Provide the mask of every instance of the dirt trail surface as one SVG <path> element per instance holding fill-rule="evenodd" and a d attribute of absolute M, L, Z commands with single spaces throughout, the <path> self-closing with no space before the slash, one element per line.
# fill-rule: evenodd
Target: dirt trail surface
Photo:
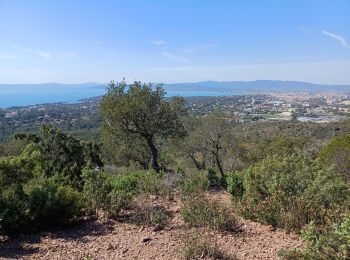
<path fill-rule="evenodd" d="M 237 234 L 231 233 L 222 233 L 205 229 L 189 228 L 181 219 L 179 212 L 182 203 L 178 200 L 168 203 L 168 208 L 173 214 L 173 218 L 164 230 L 158 231 L 151 227 L 144 227 L 128 221 L 127 218 L 116 221 L 115 220 L 97 221 L 86 223 L 72 229 L 56 232 L 31 234 L 12 239 L 0 238 L 0 259 L 100 259 L 181 259 L 180 251 L 185 238 L 194 233 L 198 234 L 203 237 L 215 238 L 219 247 L 229 254 L 235 254 L 238 259 L 278 259 L 277 252 L 282 249 L 301 248 L 302 243 L 299 237 L 293 234 L 287 234 L 282 230 L 273 230 L 268 226 L 245 220 L 240 220 L 242 232 Z M 229 203 L 228 194 L 220 193 L 210 196 L 225 203 Z"/>

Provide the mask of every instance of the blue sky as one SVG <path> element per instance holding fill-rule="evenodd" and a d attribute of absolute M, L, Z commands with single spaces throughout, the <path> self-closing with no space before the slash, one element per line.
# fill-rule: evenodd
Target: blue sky
<path fill-rule="evenodd" d="M 52 0 L 0 0 L 0 83 L 34 83 L 55 82 L 70 83 L 93 82 L 107 82 L 113 79 L 119 80 L 125 77 L 129 81 L 135 80 L 158 82 L 193 82 L 205 80 L 217 80 L 221 81 L 271 79 L 306 81 L 320 83 L 350 84 L 350 0 L 344 0 L 177 0 L 130 0 L 126 1 Z"/>

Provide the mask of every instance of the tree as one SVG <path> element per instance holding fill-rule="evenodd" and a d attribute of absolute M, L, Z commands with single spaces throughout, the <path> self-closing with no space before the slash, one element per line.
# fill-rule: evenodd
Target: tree
<path fill-rule="evenodd" d="M 136 162 L 136 164 L 145 170 L 149 170 L 149 162 L 152 160 L 149 150 L 148 146 L 144 139 L 134 136 L 130 136 L 120 131 L 115 131 L 111 133 L 110 131 L 102 131 L 105 133 L 102 137 L 104 156 L 109 162 L 115 165 L 123 165 L 129 167 L 132 162 Z"/>
<path fill-rule="evenodd" d="M 121 136 L 121 133 L 126 135 L 129 141 L 134 139 L 135 143 L 131 142 L 129 149 L 135 149 L 135 146 L 142 141 L 147 145 L 151 159 L 151 166 L 158 173 L 161 169 L 159 162 L 159 146 L 157 142 L 184 135 L 184 128 L 181 116 L 185 114 L 184 105 L 184 99 L 177 97 L 173 97 L 169 102 L 164 99 L 165 92 L 163 88 L 158 84 L 154 90 L 152 84 L 142 84 L 138 81 L 128 86 L 123 80 L 120 84 L 112 81 L 107 88 L 107 93 L 103 98 L 101 104 L 102 124 L 103 135 L 108 138 L 109 135 Z"/>
<path fill-rule="evenodd" d="M 222 179 L 226 178 L 225 177 L 222 160 L 223 153 L 226 149 L 225 145 L 229 144 L 225 141 L 228 141 L 226 137 L 229 132 L 230 128 L 229 127 L 232 121 L 221 111 L 217 111 L 210 114 L 204 118 L 202 128 L 202 135 L 205 139 L 205 146 L 207 151 L 212 155 L 216 165 L 221 175 Z"/>
<path fill-rule="evenodd" d="M 194 163 L 197 169 L 200 170 L 206 167 L 206 163 L 212 161 L 213 165 L 217 167 L 223 180 L 225 177 L 223 161 L 223 158 L 231 147 L 234 146 L 232 136 L 230 136 L 231 132 L 232 119 L 227 116 L 226 114 L 221 111 L 216 111 L 199 119 L 192 119 L 188 125 L 188 135 L 182 143 L 182 149 L 191 159 Z"/>
<path fill-rule="evenodd" d="M 210 155 L 205 147 L 205 139 L 202 135 L 202 118 L 190 117 L 185 121 L 186 133 L 187 133 L 185 137 L 175 142 L 175 148 L 179 150 L 183 155 L 191 160 L 198 171 L 205 170 L 207 165 L 209 161 Z"/>
<path fill-rule="evenodd" d="M 47 125 L 43 125 L 40 130 L 40 136 L 33 134 L 17 134 L 16 138 L 30 141 L 34 146 L 34 150 L 39 152 L 39 160 L 41 169 L 46 177 L 51 177 L 56 174 L 60 177 L 66 178 L 69 183 L 73 185 L 81 188 L 81 179 L 82 169 L 87 166 L 92 167 L 103 167 L 103 163 L 100 157 L 100 147 L 96 143 L 90 142 L 82 142 L 70 135 L 65 134 L 59 129 L 55 127 Z"/>
<path fill-rule="evenodd" d="M 320 157 L 322 161 L 330 165 L 333 165 L 337 171 L 343 175 L 350 182 L 350 134 L 345 134 L 331 140 L 322 150 L 320 153 Z"/>

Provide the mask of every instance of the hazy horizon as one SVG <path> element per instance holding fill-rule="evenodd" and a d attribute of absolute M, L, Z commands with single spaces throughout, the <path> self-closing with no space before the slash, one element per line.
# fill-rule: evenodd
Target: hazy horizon
<path fill-rule="evenodd" d="M 0 3 L 0 30 L 2 37 L 0 44 L 0 83 L 38 83 L 55 82 L 59 83 L 108 82 L 113 79 L 119 80 L 125 77 L 128 81 L 139 80 L 145 82 L 197 82 L 210 80 L 223 81 L 279 80 L 312 82 L 318 84 L 350 84 L 350 15 L 350 2 L 345 0 L 325 1 L 252 0 L 248 1 L 156 1 L 115 1 L 87 2 L 82 0 L 74 1 L 44 1 L 4 0 Z"/>

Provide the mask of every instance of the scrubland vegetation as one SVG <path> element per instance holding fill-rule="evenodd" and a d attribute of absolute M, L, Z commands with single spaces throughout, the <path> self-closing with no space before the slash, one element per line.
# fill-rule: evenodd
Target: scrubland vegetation
<path fill-rule="evenodd" d="M 241 217 L 284 229 L 301 235 L 305 241 L 305 249 L 280 252 L 280 257 L 286 259 L 350 259 L 350 126 L 349 121 L 320 127 L 311 123 L 289 122 L 238 124 L 234 116 L 223 111 L 215 111 L 202 117 L 188 117 L 181 98 L 164 101 L 164 90 L 139 83 L 128 86 L 123 82 L 118 84 L 111 82 L 101 104 L 102 123 L 101 128 L 102 139 L 100 143 L 82 141 L 76 136 L 66 134 L 53 126 L 43 125 L 39 135 L 27 133 L 15 135 L 12 142 L 2 146 L 3 152 L 0 161 L 0 234 L 7 235 L 68 227 L 86 218 L 119 218 L 127 209 L 131 214 L 130 218 L 137 223 L 163 230 L 173 217 L 166 208 L 149 202 L 149 196 L 158 196 L 165 200 L 181 198 L 183 204 L 180 214 L 184 222 L 190 227 L 199 227 L 222 232 L 239 233 L 239 218 Z M 181 255 L 188 260 L 203 257 L 218 259 L 236 259 L 232 256 L 228 256 L 212 241 L 202 241 L 198 238 L 185 240 Z M 226 189 L 232 197 L 232 204 L 226 205 L 208 198 L 206 193 Z"/>

